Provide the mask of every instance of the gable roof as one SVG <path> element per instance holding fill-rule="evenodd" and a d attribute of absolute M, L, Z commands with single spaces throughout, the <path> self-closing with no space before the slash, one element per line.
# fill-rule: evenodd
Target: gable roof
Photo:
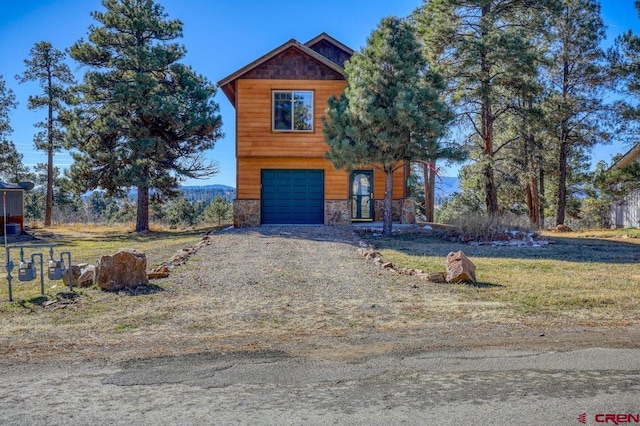
<path fill-rule="evenodd" d="M 303 44 L 294 39 L 292 39 L 229 75 L 218 82 L 218 85 L 235 107 L 235 86 L 233 83 L 238 79 L 264 64 L 279 55 L 290 50 L 296 50 L 318 62 L 344 77 L 344 69 L 341 64 L 335 62 L 311 48 L 321 42 L 328 42 L 349 55 L 353 54 L 353 50 L 332 38 L 325 33 L 321 34 L 308 42 Z"/>
<path fill-rule="evenodd" d="M 315 47 L 324 43 L 331 45 L 334 48 L 338 49 L 343 52 L 347 59 L 353 55 L 354 51 L 350 48 L 323 32 L 322 33 L 306 43 L 304 44 L 317 52 L 323 54 L 318 50 Z M 337 64 L 343 67 L 345 61 L 342 61 Z M 327 57 L 328 59 L 333 60 L 331 57 Z"/>

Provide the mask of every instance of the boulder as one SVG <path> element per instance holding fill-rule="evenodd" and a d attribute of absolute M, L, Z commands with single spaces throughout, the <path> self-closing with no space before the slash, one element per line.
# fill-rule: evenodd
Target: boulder
<path fill-rule="evenodd" d="M 86 265 L 88 264 L 85 263 L 81 264 L 72 264 L 71 267 L 71 273 L 72 285 L 74 286 L 78 286 L 78 279 L 81 274 L 81 272 L 82 268 L 88 266 Z M 67 286 L 69 285 L 69 273 L 68 269 L 64 274 L 62 278 L 64 284 Z"/>
<path fill-rule="evenodd" d="M 95 265 L 86 265 L 86 267 L 82 268 L 80 276 L 78 278 L 76 285 L 80 287 L 88 287 L 92 286 L 94 282 L 95 270 Z"/>
<path fill-rule="evenodd" d="M 448 283 L 471 282 L 476 283 L 475 266 L 465 254 L 461 250 L 457 252 L 452 252 L 447 256 L 445 265 L 447 273 L 446 280 Z"/>
<path fill-rule="evenodd" d="M 93 283 L 94 273 L 95 267 L 92 265 L 84 263 L 79 264 L 75 264 L 71 265 L 72 285 L 78 287 L 90 287 Z M 62 279 L 65 285 L 69 286 L 69 278 L 68 271 L 63 275 Z"/>
<path fill-rule="evenodd" d="M 126 249 L 118 252 L 112 256 L 109 255 L 99 256 L 95 269 L 94 283 L 104 290 L 111 291 L 117 291 L 126 288 L 135 288 L 141 286 L 148 285 L 148 280 L 146 268 L 147 262 L 145 253 L 136 250 Z"/>

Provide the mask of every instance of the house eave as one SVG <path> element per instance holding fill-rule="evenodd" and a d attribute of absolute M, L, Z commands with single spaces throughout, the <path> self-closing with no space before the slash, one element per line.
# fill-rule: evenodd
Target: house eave
<path fill-rule="evenodd" d="M 640 143 L 637 143 L 618 160 L 609 167 L 609 170 L 617 169 L 625 167 L 633 163 L 640 155 Z"/>

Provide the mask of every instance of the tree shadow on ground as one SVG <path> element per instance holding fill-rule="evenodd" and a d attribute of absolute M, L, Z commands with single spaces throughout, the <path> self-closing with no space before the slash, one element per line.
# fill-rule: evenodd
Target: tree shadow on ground
<path fill-rule="evenodd" d="M 249 228 L 225 229 L 215 232 L 250 233 L 257 233 L 267 238 L 286 238 L 356 244 L 360 241 L 373 245 L 376 250 L 390 249 L 412 256 L 429 256 L 446 257 L 449 253 L 462 250 L 468 257 L 518 259 L 542 259 L 570 262 L 624 264 L 634 264 L 640 262 L 640 239 L 632 239 L 628 242 L 603 238 L 560 236 L 547 237 L 551 244 L 538 247 L 517 247 L 482 245 L 474 245 L 448 241 L 439 237 L 436 233 L 419 231 L 398 233 L 390 237 L 378 236 L 374 233 L 361 231 L 348 226 L 296 225 L 282 225 L 280 226 L 266 226 Z"/>
<path fill-rule="evenodd" d="M 164 288 L 154 284 L 150 284 L 148 285 L 144 285 L 133 288 L 125 288 L 114 292 L 120 295 L 131 296 L 140 296 L 153 294 L 165 291 Z"/>
<path fill-rule="evenodd" d="M 448 253 L 461 250 L 470 257 L 520 259 L 541 259 L 572 262 L 624 264 L 631 264 L 640 262 L 640 242 L 624 242 L 606 239 L 575 237 L 550 237 L 551 244 L 540 247 L 516 247 L 481 245 L 474 245 L 450 242 L 433 235 L 421 233 L 395 235 L 391 237 L 366 237 L 366 241 L 374 246 L 378 250 L 390 249 L 412 256 L 435 256 L 446 257 Z"/>

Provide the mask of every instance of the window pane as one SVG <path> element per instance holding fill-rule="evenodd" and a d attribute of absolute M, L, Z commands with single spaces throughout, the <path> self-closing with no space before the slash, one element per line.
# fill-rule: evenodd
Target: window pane
<path fill-rule="evenodd" d="M 294 125 L 294 130 L 313 130 L 313 99 L 312 92 L 294 92 L 294 109 L 293 113 Z"/>
<path fill-rule="evenodd" d="M 291 103 L 292 96 L 292 92 L 274 92 L 274 97 L 273 126 L 274 130 L 292 130 L 292 101 Z"/>

